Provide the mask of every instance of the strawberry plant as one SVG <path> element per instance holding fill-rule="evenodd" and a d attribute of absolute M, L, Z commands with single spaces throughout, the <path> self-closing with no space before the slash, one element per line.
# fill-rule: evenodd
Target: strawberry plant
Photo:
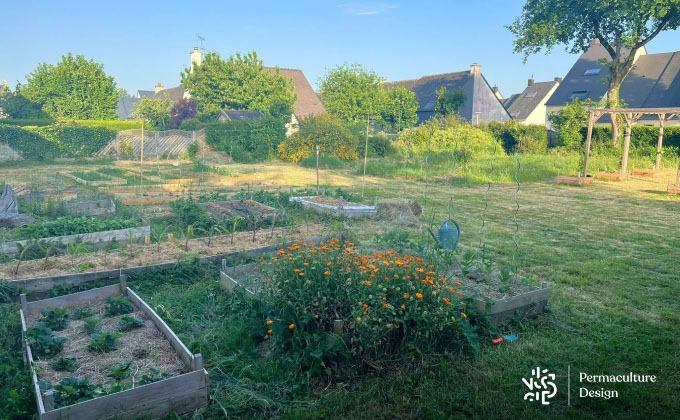
<path fill-rule="evenodd" d="M 85 378 L 80 379 L 73 377 L 63 378 L 54 388 L 55 394 L 55 402 L 57 407 L 64 407 L 92 399 L 106 394 L 106 392 L 101 386 L 90 384 L 89 379 Z"/>
<path fill-rule="evenodd" d="M 108 367 L 109 372 L 110 372 L 108 376 L 112 377 L 115 381 L 120 381 L 126 377 L 131 373 L 131 369 L 132 361 L 124 361 L 115 365 Z"/>
<path fill-rule="evenodd" d="M 88 334 L 93 334 L 99 331 L 101 327 L 102 319 L 98 317 L 88 317 L 83 320 L 83 327 Z"/>
<path fill-rule="evenodd" d="M 77 320 L 80 320 L 91 317 L 95 314 L 91 308 L 82 308 L 76 307 L 72 312 L 72 317 Z"/>
<path fill-rule="evenodd" d="M 52 369 L 59 371 L 73 372 L 78 369 L 77 358 L 62 357 L 55 361 L 49 364 Z"/>
<path fill-rule="evenodd" d="M 26 333 L 27 338 L 33 354 L 39 357 L 50 358 L 61 352 L 63 345 L 67 340 L 65 337 L 54 337 L 52 330 L 44 325 L 39 324 L 34 327 L 29 328 Z"/>
<path fill-rule="evenodd" d="M 116 350 L 116 339 L 120 338 L 123 335 L 119 333 L 104 332 L 106 333 L 98 333 L 90 335 L 91 341 L 87 348 L 89 351 L 94 352 L 100 353 L 109 352 Z"/>
<path fill-rule="evenodd" d="M 68 324 L 68 314 L 67 309 L 63 308 L 51 308 L 48 310 L 45 309 L 41 310 L 42 318 L 39 319 L 39 322 L 43 324 L 49 328 L 54 331 L 59 331 L 64 329 Z"/>
<path fill-rule="evenodd" d="M 125 296 L 113 296 L 108 298 L 107 299 L 107 305 L 105 308 L 105 312 L 107 316 L 113 316 L 130 313 L 134 311 L 134 308 L 131 302 L 129 297 Z"/>
<path fill-rule="evenodd" d="M 141 319 L 135 317 L 127 316 L 123 316 L 119 321 L 118 326 L 119 331 L 130 331 L 130 330 L 143 327 L 145 325 L 145 321 Z"/>

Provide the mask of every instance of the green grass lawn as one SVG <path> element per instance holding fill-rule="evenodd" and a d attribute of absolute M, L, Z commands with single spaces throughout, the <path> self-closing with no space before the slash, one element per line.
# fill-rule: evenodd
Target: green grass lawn
<path fill-rule="evenodd" d="M 203 353 L 213 389 L 211 404 L 195 418 L 376 419 L 555 419 L 676 419 L 680 408 L 680 268 L 680 198 L 664 195 L 665 181 L 634 180 L 617 183 L 601 183 L 581 188 L 544 183 L 523 183 L 519 192 L 518 237 L 522 274 L 547 282 L 551 290 L 549 311 L 542 316 L 503 327 L 501 333 L 516 333 L 519 340 L 495 346 L 485 340 L 477 353 L 421 355 L 417 360 L 395 361 L 392 368 L 350 375 L 334 382 L 293 380 L 292 368 L 276 357 L 266 357 L 267 349 L 254 345 L 263 325 L 250 301 L 226 296 L 219 288 L 214 273 L 185 273 L 190 282 L 167 274 L 156 280 L 129 281 L 193 351 Z M 422 228 L 407 228 L 414 238 L 424 238 L 431 221 L 435 226 L 450 214 L 462 224 L 461 248 L 474 249 L 480 242 L 481 214 L 488 198 L 482 242 L 499 264 L 512 259 L 516 186 L 509 184 L 481 185 L 472 183 L 458 184 L 366 177 L 365 197 L 408 197 L 426 205 Z M 31 412 L 33 406 L 29 378 L 21 368 L 17 307 L 3 306 L 0 361 L 9 368 L 0 371 L 0 413 Z M 619 375 L 630 372 L 657 376 L 657 383 L 602 385 L 620 393 L 611 400 L 578 398 L 578 373 Z M 522 382 L 536 365 L 556 373 L 557 394 L 547 407 L 522 400 L 527 389 Z M 349 228 L 364 244 L 398 225 L 396 220 L 349 220 Z M 356 195 L 361 193 L 361 179 L 353 175 L 352 184 L 341 187 Z M 322 179 L 344 178 L 347 172 L 324 171 Z M 571 368 L 571 406 L 567 405 L 567 366 Z M 267 169 L 281 172 L 283 165 L 270 164 Z M 313 169 L 299 169 L 310 180 Z"/>

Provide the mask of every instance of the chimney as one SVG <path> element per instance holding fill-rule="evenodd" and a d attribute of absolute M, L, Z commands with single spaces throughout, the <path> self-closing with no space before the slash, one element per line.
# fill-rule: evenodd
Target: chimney
<path fill-rule="evenodd" d="M 528 79 L 528 83 L 527 86 L 529 87 L 533 85 L 535 81 L 533 77 L 532 75 L 532 77 Z"/>
<path fill-rule="evenodd" d="M 561 78 L 563 77 L 555 77 L 554 80 L 555 82 L 560 83 L 561 83 L 563 79 Z"/>
<path fill-rule="evenodd" d="M 473 75 L 481 75 L 481 65 L 476 63 L 473 63 L 470 67 L 470 74 Z"/>
<path fill-rule="evenodd" d="M 164 89 L 163 85 L 159 82 L 155 87 L 154 91 L 156 92 L 154 93 L 157 93 L 163 90 L 164 90 Z"/>
<path fill-rule="evenodd" d="M 190 72 L 193 72 L 195 66 L 197 67 L 201 65 L 202 63 L 203 55 L 202 50 L 197 47 L 194 47 L 190 54 L 191 65 L 190 66 Z"/>
<path fill-rule="evenodd" d="M 498 93 L 499 91 L 499 89 L 497 85 L 494 85 L 492 88 L 492 89 L 494 93 Z"/>

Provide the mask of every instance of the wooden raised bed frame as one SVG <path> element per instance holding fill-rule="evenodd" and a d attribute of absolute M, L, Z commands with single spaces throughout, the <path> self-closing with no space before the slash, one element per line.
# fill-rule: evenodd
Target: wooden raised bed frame
<path fill-rule="evenodd" d="M 595 179 L 591 176 L 584 177 L 578 176 L 563 176 L 557 175 L 557 184 L 576 185 L 592 185 Z"/>
<path fill-rule="evenodd" d="M 628 178 L 628 173 L 614 172 L 610 172 L 600 171 L 596 173 L 596 178 L 601 179 L 599 180 L 614 181 L 620 181 Z"/>
<path fill-rule="evenodd" d="M 667 192 L 669 194 L 680 194 L 680 184 L 678 185 L 668 185 Z"/>
<path fill-rule="evenodd" d="M 635 176 L 652 177 L 657 177 L 664 176 L 664 170 L 662 169 L 637 169 L 633 168 L 631 172 L 631 175 Z"/>
<path fill-rule="evenodd" d="M 68 295 L 28 303 L 25 294 L 21 294 L 21 308 L 20 313 L 24 338 L 27 330 L 27 316 L 44 309 L 56 307 L 71 307 L 111 296 L 128 295 L 134 306 L 145 314 L 170 343 L 190 372 L 149 384 L 64 407 L 54 409 L 54 396 L 51 391 L 41 392 L 33 365 L 34 361 L 28 340 L 23 339 L 26 359 L 31 368 L 33 384 L 37 402 L 39 420 L 68 419 L 72 420 L 117 419 L 123 420 L 141 418 L 159 418 L 171 413 L 184 414 L 206 405 L 208 400 L 208 373 L 203 367 L 203 360 L 201 354 L 192 354 L 156 312 L 126 285 L 126 275 L 121 275 L 119 284 L 104 287 Z"/>
<path fill-rule="evenodd" d="M 479 298 L 475 298 L 475 306 L 480 310 L 488 313 L 491 319 L 496 323 L 514 317 L 515 315 L 526 316 L 538 314 L 542 312 L 549 300 L 549 289 L 544 282 L 540 288 L 518 295 L 495 301 L 488 300 L 486 301 Z"/>
<path fill-rule="evenodd" d="M 368 206 L 363 204 L 353 205 L 348 205 L 344 202 L 343 197 L 339 197 L 337 206 L 310 201 L 318 196 L 304 196 L 302 197 L 291 197 L 289 201 L 300 202 L 304 207 L 308 207 L 322 213 L 329 213 L 338 216 L 354 217 L 367 216 L 373 217 L 373 216 L 377 215 L 377 198 L 376 196 L 374 206 Z"/>

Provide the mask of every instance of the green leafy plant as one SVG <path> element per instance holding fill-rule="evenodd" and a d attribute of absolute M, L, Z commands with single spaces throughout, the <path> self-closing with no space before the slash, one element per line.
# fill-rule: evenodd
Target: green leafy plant
<path fill-rule="evenodd" d="M 0 280 L 0 303 L 10 303 L 12 300 L 12 298 L 19 295 L 19 291 L 15 288 L 11 282 L 7 280 Z"/>
<path fill-rule="evenodd" d="M 59 353 L 62 350 L 63 344 L 68 340 L 64 337 L 54 337 L 52 330 L 45 326 L 39 324 L 28 329 L 26 333 L 27 338 L 32 351 L 36 356 L 48 358 L 52 357 Z"/>
<path fill-rule="evenodd" d="M 38 321 L 43 324 L 49 328 L 54 331 L 59 331 L 64 329 L 68 324 L 68 310 L 65 308 L 52 308 L 41 310 L 42 318 Z"/>
<path fill-rule="evenodd" d="M 76 371 L 78 367 L 78 358 L 62 357 L 57 360 L 49 364 L 51 368 L 57 371 L 72 372 Z"/>
<path fill-rule="evenodd" d="M 124 361 L 115 365 L 108 367 L 109 372 L 109 376 L 113 378 L 117 381 L 121 381 L 131 373 L 131 367 L 133 363 L 132 361 Z"/>
<path fill-rule="evenodd" d="M 59 407 L 64 407 L 102 396 L 106 394 L 105 390 L 101 386 L 90 384 L 89 379 L 87 378 L 81 378 L 70 377 L 62 379 L 54 388 L 55 392 L 55 404 Z"/>
<path fill-rule="evenodd" d="M 75 264 L 75 258 L 76 258 L 87 249 L 86 245 L 81 241 L 69 240 L 67 247 L 67 254 L 71 256 L 71 266 L 73 267 Z"/>
<path fill-rule="evenodd" d="M 106 333 L 96 333 L 91 335 L 91 341 L 87 347 L 89 351 L 101 353 L 108 352 L 116 350 L 116 340 L 123 335 L 119 333 L 104 332 Z"/>
<path fill-rule="evenodd" d="M 137 221 L 133 219 L 118 218 L 108 219 L 101 219 L 93 217 L 82 217 L 64 216 L 56 219 L 37 222 L 25 227 L 12 230 L 11 237 L 7 240 L 22 240 L 46 238 L 58 236 L 62 236 L 97 232 L 130 228 L 137 226 Z"/>
<path fill-rule="evenodd" d="M 25 245 L 18 243 L 16 244 L 19 250 L 18 261 L 16 266 L 13 272 L 13 276 L 16 277 L 18 274 L 21 263 L 27 255 L 30 252 L 34 250 L 42 250 L 42 245 L 39 243 L 32 242 Z"/>
<path fill-rule="evenodd" d="M 144 374 L 139 382 L 138 381 L 139 386 L 145 385 L 160 381 L 168 378 L 172 376 L 171 374 L 165 372 L 161 373 L 157 368 L 151 368 L 148 375 Z"/>
<path fill-rule="evenodd" d="M 127 296 L 112 296 L 106 299 L 107 305 L 105 308 L 105 312 L 107 316 L 113 316 L 130 313 L 134 311 L 134 307 L 131 302 L 130 298 Z"/>
<path fill-rule="evenodd" d="M 88 317 L 83 320 L 83 327 L 88 334 L 93 334 L 99 331 L 101 327 L 102 319 L 98 317 Z"/>
<path fill-rule="evenodd" d="M 145 320 L 134 317 L 128 316 L 124 316 L 119 320 L 118 327 L 119 331 L 130 331 L 130 330 L 143 327 L 145 324 Z"/>
<path fill-rule="evenodd" d="M 91 317 L 95 314 L 91 308 L 83 308 L 77 307 L 72 311 L 72 315 L 73 319 L 80 320 Z"/>
<path fill-rule="evenodd" d="M 81 263 L 78 267 L 78 271 L 81 272 L 87 272 L 91 270 L 96 265 L 93 263 L 88 261 L 88 262 Z"/>

